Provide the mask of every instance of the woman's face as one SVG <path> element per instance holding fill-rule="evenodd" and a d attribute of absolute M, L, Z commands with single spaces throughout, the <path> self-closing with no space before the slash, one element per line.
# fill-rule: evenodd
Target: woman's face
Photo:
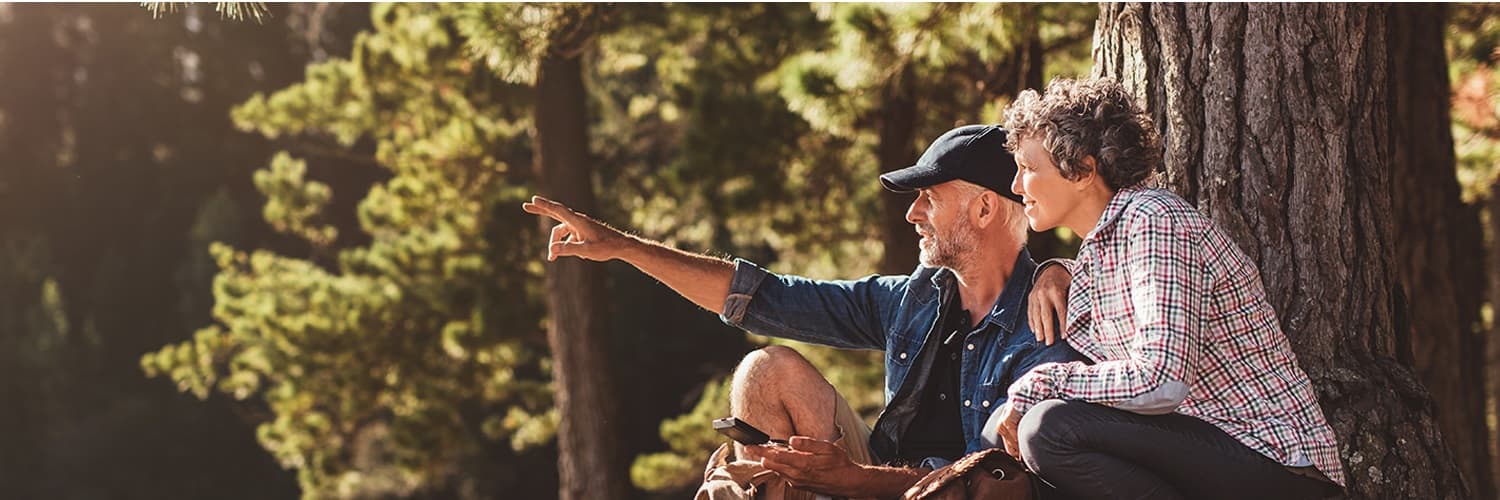
<path fill-rule="evenodd" d="M 1083 193 L 1077 184 L 1062 177 L 1050 154 L 1043 148 L 1040 138 L 1027 138 L 1022 140 L 1015 156 L 1018 168 L 1011 189 L 1022 197 L 1026 215 L 1033 231 L 1047 231 L 1065 223 L 1074 208 L 1078 206 Z"/>

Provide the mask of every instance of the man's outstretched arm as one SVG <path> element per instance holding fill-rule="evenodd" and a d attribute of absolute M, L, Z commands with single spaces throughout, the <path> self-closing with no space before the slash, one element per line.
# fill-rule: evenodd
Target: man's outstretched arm
<path fill-rule="evenodd" d="M 563 204 L 535 195 L 531 201 L 521 205 L 526 212 L 548 217 L 559 222 L 551 231 L 548 247 L 548 261 L 570 256 L 601 262 L 619 259 L 660 281 L 695 304 L 717 314 L 721 313 L 735 272 L 734 264 L 714 257 L 682 251 L 653 241 L 627 234 L 573 210 Z"/>

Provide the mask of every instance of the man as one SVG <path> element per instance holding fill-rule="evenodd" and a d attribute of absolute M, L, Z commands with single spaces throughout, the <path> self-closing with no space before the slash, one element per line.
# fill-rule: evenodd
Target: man
<path fill-rule="evenodd" d="M 920 265 L 910 276 L 871 276 L 855 281 L 821 281 L 772 274 L 742 259 L 731 262 L 685 252 L 622 233 L 552 201 L 536 197 L 522 208 L 560 221 L 551 234 L 548 257 L 575 256 L 595 261 L 624 260 L 731 324 L 759 334 L 843 348 L 882 350 L 886 355 L 885 408 L 871 433 L 842 397 L 813 366 L 793 349 L 775 345 L 749 354 L 740 364 L 732 381 L 731 413 L 775 438 L 790 439 L 790 447 L 737 447 L 738 465 L 773 470 L 782 480 L 765 484 L 774 499 L 789 485 L 803 492 L 858 498 L 898 496 L 926 473 L 972 451 L 996 445 L 993 420 L 1006 398 L 1005 389 L 1035 364 L 1084 359 L 1064 343 L 1045 345 L 1028 328 L 1025 303 L 1035 265 L 1025 249 L 1026 223 L 1018 197 L 1007 189 L 1015 170 L 1014 160 L 1004 148 L 1007 132 L 998 126 L 965 126 L 944 134 L 927 149 L 916 165 L 880 176 L 887 189 L 918 192 L 906 216 L 920 235 Z M 734 482 L 745 483 L 747 475 L 765 478 L 752 472 L 735 476 Z"/>
<path fill-rule="evenodd" d="M 1322 413 L 1307 375 L 1301 370 L 1266 295 L 1255 265 L 1213 222 L 1172 192 L 1145 186 L 1161 159 L 1155 128 L 1121 85 L 1111 80 L 1058 80 L 1042 96 L 1028 89 L 1006 112 L 1009 143 L 1020 167 L 1012 187 L 1023 199 L 1032 228 L 1041 231 L 1063 226 L 1084 237 L 1076 260 L 1045 268 L 1041 281 L 1070 276 L 1066 306 L 1066 340 L 1095 363 L 1055 363 L 1038 366 L 1010 387 L 999 429 L 1009 452 L 1064 492 L 1078 498 L 1319 498 L 1338 491 L 1343 478 L 1336 440 Z M 1038 298 L 1035 321 L 1050 322 L 1048 299 Z"/>

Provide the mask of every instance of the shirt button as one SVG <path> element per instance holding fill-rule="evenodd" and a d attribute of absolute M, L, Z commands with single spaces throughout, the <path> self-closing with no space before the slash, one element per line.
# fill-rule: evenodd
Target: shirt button
<path fill-rule="evenodd" d="M 988 401 L 983 401 L 982 403 L 982 407 L 988 408 L 990 406 L 990 402 Z"/>
<path fill-rule="evenodd" d="M 976 348 L 974 344 L 971 343 L 967 345 L 967 349 L 971 351 L 975 350 L 975 348 Z"/>
<path fill-rule="evenodd" d="M 903 352 L 899 354 L 899 358 L 904 360 L 905 359 L 907 358 L 907 353 Z"/>
<path fill-rule="evenodd" d="M 944 393 L 939 393 L 938 398 L 939 396 L 940 401 L 946 400 L 946 394 Z"/>
<path fill-rule="evenodd" d="M 971 405 L 971 401 L 969 400 L 965 400 L 962 404 L 966 407 L 970 407 Z"/>

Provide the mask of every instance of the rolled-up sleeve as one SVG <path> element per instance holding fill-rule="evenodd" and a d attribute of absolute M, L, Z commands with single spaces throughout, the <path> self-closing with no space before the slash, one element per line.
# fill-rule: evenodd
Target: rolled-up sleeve
<path fill-rule="evenodd" d="M 723 322 L 731 326 L 740 327 L 753 297 L 763 280 L 768 276 L 769 272 L 743 259 L 735 259 L 735 271 L 720 317 Z"/>
<path fill-rule="evenodd" d="M 896 310 L 909 280 L 906 276 L 872 276 L 850 281 L 826 281 L 772 273 L 745 260 L 735 259 L 735 272 L 720 318 L 725 323 L 757 334 L 843 348 L 862 349 L 885 349 L 887 326 L 893 322 Z"/>

